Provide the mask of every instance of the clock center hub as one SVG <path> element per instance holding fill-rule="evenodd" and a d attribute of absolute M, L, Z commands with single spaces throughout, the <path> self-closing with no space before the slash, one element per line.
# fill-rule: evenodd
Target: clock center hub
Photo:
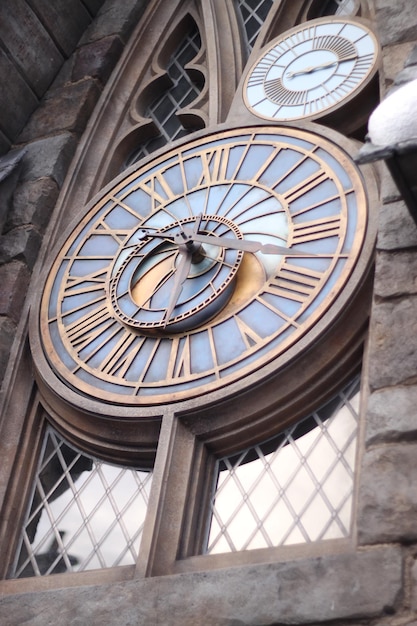
<path fill-rule="evenodd" d="M 114 314 L 125 324 L 146 333 L 184 332 L 204 323 L 222 310 L 233 294 L 236 274 L 244 254 L 242 250 L 211 244 L 210 237 L 217 241 L 221 236 L 232 242 L 243 240 L 243 235 L 234 222 L 220 215 L 201 215 L 176 221 L 160 229 L 143 224 L 125 242 L 115 261 L 108 284 L 109 296 Z M 197 238 L 204 239 L 203 245 Z"/>

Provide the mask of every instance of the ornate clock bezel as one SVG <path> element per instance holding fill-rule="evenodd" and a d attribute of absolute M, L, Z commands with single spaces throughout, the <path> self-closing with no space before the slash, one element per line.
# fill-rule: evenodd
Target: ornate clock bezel
<path fill-rule="evenodd" d="M 321 399 L 331 394 L 343 378 L 348 378 L 358 365 L 362 348 L 363 335 L 368 313 L 369 277 L 372 263 L 376 226 L 372 218 L 367 227 L 361 254 L 343 290 L 316 326 L 289 348 L 285 354 L 271 360 L 262 366 L 260 374 L 256 371 L 227 385 L 204 394 L 170 403 L 147 405 L 117 405 L 82 396 L 64 383 L 51 368 L 42 346 L 38 318 L 41 294 L 39 294 L 31 315 L 30 338 L 37 379 L 44 403 L 57 427 L 78 447 L 116 461 L 137 463 L 138 454 L 142 459 L 143 466 L 152 459 L 156 448 L 162 415 L 176 414 L 207 438 L 226 450 L 232 440 L 242 436 L 242 442 L 253 429 L 268 436 L 280 421 L 284 426 L 305 413 Z M 314 124 L 304 124 L 302 129 L 322 136 L 349 157 L 355 145 L 334 131 L 324 130 Z M 44 284 L 62 244 L 80 221 L 78 215 L 55 247 L 49 264 L 44 267 L 38 283 Z M 174 148 L 159 151 L 144 162 L 129 169 L 129 174 L 163 160 Z M 209 133 L 202 131 L 192 140 L 183 139 L 174 145 L 179 148 L 189 143 L 200 141 L 229 129 L 230 125 L 214 129 Z M 126 172 L 104 188 L 81 213 L 85 214 L 118 183 L 127 176 Z M 368 206 L 374 203 L 376 196 L 376 185 L 373 174 L 368 166 L 367 183 Z M 243 424 L 252 424 L 244 434 L 237 435 Z M 266 124 L 252 125 L 261 128 Z"/>
<path fill-rule="evenodd" d="M 360 126 L 365 118 L 362 108 L 367 114 L 372 109 L 374 91 L 377 97 L 377 84 L 376 79 L 381 59 L 381 51 L 379 43 L 369 21 L 361 17 L 337 16 L 327 16 L 310 20 L 299 24 L 285 31 L 271 41 L 258 52 L 256 60 L 251 64 L 242 81 L 241 92 L 243 103 L 247 110 L 257 118 L 270 123 L 285 124 L 283 123 L 295 124 L 306 121 L 319 121 L 337 126 L 339 130 L 347 133 Z M 300 32 L 321 24 L 329 23 L 347 23 L 361 28 L 368 33 L 374 44 L 375 56 L 371 65 L 359 83 L 343 97 L 336 102 L 317 111 L 296 116 L 271 116 L 263 114 L 250 104 L 247 93 L 247 87 L 253 73 L 277 45 Z M 352 114 L 351 107 L 349 118 L 359 118 L 355 123 L 351 120 L 346 120 L 344 115 L 347 106 L 354 106 L 356 111 Z"/>

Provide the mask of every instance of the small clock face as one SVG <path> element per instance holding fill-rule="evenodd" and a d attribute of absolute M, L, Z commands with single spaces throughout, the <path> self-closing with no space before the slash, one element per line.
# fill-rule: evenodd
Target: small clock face
<path fill-rule="evenodd" d="M 362 22 L 341 18 L 322 18 L 308 22 L 289 31 L 274 42 L 249 72 L 244 85 L 244 98 L 246 106 L 256 115 L 265 119 L 283 121 L 310 118 L 317 118 L 340 106 L 358 92 L 373 75 L 377 68 L 379 49 L 375 36 Z"/>
<path fill-rule="evenodd" d="M 221 132 L 183 145 L 114 183 L 91 207 L 67 237 L 46 275 L 46 283 L 40 307 L 40 335 L 43 352 L 54 374 L 78 395 L 120 405 L 165 404 L 198 396 L 206 398 L 209 391 L 224 389 L 282 356 L 315 329 L 327 312 L 331 324 L 331 311 L 359 259 L 366 230 L 366 199 L 359 171 L 341 147 L 315 133 L 287 128 L 254 127 Z"/>

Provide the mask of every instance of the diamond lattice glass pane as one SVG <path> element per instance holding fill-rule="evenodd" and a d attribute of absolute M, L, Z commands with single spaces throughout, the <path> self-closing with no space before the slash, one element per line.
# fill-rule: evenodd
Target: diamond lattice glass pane
<path fill-rule="evenodd" d="M 159 132 L 159 135 L 143 143 L 132 153 L 125 166 L 131 165 L 167 143 L 196 130 L 195 128 L 185 129 L 176 113 L 182 108 L 186 107 L 198 96 L 204 84 L 192 80 L 186 67 L 195 57 L 201 48 L 201 38 L 197 27 L 195 23 L 172 56 L 168 64 L 166 71 L 172 83 L 169 89 L 159 96 L 149 106 L 144 113 L 144 117 L 152 119 Z"/>
<path fill-rule="evenodd" d="M 212 518 L 207 551 L 211 553 L 269 547 L 344 537 L 349 536 L 359 403 L 359 376 L 322 408 L 285 431 L 274 441 L 245 450 L 240 454 L 219 461 L 216 489 L 212 501 Z"/>
<path fill-rule="evenodd" d="M 152 473 L 108 464 L 80 453 L 65 442 L 52 428 L 48 428 L 45 436 L 43 452 L 35 481 L 33 497 L 21 537 L 21 544 L 12 576 L 14 578 L 44 575 L 69 571 L 79 571 L 131 564 L 136 561 L 148 502 Z"/>
<path fill-rule="evenodd" d="M 255 41 L 263 24 L 274 1 L 275 0 L 237 0 L 236 4 L 241 20 L 246 38 L 247 50 L 249 54 L 252 49 Z"/>
<path fill-rule="evenodd" d="M 325 4 L 321 15 L 334 15 L 332 14 L 341 15 L 350 15 L 354 13 L 356 7 L 355 0 L 331 0 Z"/>

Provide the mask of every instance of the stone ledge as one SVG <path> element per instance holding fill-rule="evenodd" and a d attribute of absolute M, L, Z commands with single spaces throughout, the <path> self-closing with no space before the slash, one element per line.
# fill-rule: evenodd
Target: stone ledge
<path fill-rule="evenodd" d="M 378 617 L 395 612 L 400 598 L 402 582 L 402 555 L 399 547 L 382 547 L 368 550 L 274 564 L 258 565 L 130 581 L 112 585 L 82 587 L 8 596 L 3 596 L 0 606 L 0 622 L 14 615 L 15 625 L 38 626 L 54 622 L 58 614 L 60 626 L 74 624 L 96 624 L 102 626 L 114 626 L 170 624 L 168 626 L 229 626 L 233 624 L 257 626 L 268 624 L 309 624 L 329 620 Z"/>

